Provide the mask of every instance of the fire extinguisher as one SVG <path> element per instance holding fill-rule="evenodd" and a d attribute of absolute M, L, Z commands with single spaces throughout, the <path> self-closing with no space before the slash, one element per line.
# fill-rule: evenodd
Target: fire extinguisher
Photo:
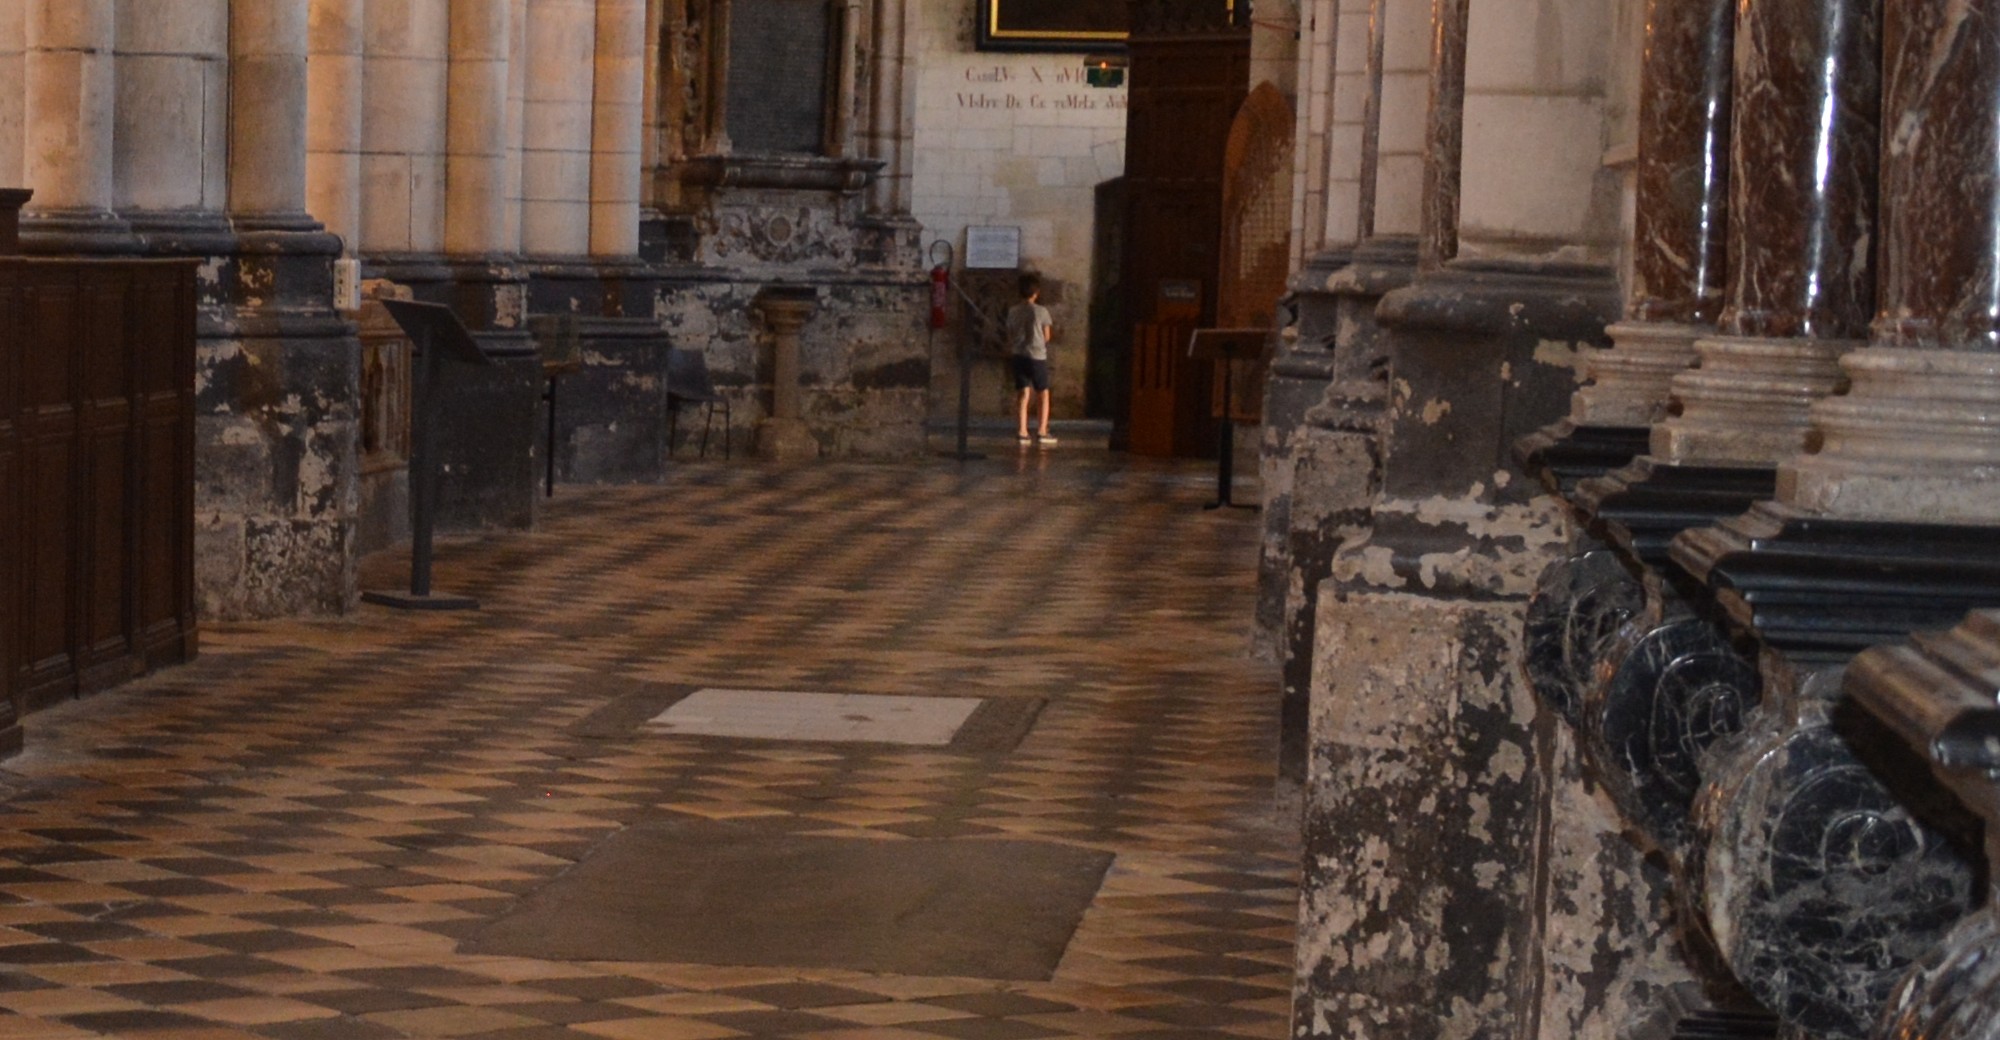
<path fill-rule="evenodd" d="M 931 329 L 938 330 L 948 326 L 948 306 L 950 283 L 950 277 L 948 267 L 940 263 L 931 270 L 930 279 L 930 313 L 929 324 Z"/>

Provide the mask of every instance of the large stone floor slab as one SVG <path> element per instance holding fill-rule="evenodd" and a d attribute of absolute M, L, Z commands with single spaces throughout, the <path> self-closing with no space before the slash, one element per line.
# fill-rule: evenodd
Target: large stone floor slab
<path fill-rule="evenodd" d="M 838 969 L 907 975 L 1049 980 L 1113 858 L 1110 854 L 1051 842 L 841 839 L 775 834 L 731 824 L 690 823 L 634 826 L 609 837 L 586 858 L 469 941 L 464 952 L 566 960 L 629 961 Z"/>

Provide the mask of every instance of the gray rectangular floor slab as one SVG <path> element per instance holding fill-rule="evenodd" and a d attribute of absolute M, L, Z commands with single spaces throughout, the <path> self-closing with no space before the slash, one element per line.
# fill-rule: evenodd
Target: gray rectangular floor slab
<path fill-rule="evenodd" d="M 1112 860 L 1111 854 L 1067 845 L 1019 841 L 843 839 L 776 834 L 727 823 L 691 822 L 633 826 L 610 836 L 572 869 L 531 895 L 464 945 L 466 953 L 557 959 L 827 968 L 914 975 L 960 976 L 1009 980 L 1049 980 Z"/>

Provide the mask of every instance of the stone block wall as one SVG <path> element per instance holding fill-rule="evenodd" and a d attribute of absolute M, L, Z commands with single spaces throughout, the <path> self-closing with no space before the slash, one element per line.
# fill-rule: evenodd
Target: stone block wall
<path fill-rule="evenodd" d="M 963 256 L 966 226 L 1007 225 L 1021 228 L 1023 265 L 1040 272 L 1061 291 L 1049 293 L 1058 339 L 1051 352 L 1053 407 L 1059 417 L 1082 414 L 1090 327 L 1096 187 L 1123 173 L 1127 90 L 1091 88 L 1083 81 L 1084 61 L 1077 54 L 1008 54 L 974 50 L 976 6 L 951 0 L 923 0 L 922 34 L 918 46 L 913 214 L 924 225 L 923 242 L 948 241 Z M 975 394 L 975 412 L 1003 411 L 1011 404 L 1001 358 L 982 359 L 979 386 L 997 391 Z M 951 390 L 935 403 L 941 414 L 956 411 L 957 330 L 939 336 L 934 363 Z"/>

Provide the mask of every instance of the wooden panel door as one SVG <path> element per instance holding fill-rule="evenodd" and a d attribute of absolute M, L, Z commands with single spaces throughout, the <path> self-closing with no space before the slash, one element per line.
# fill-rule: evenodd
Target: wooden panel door
<path fill-rule="evenodd" d="M 18 428 L 19 508 L 22 518 L 16 549 L 21 572 L 18 591 L 22 620 L 18 634 L 20 694 L 28 705 L 44 704 L 75 689 L 75 648 L 81 599 L 74 567 L 78 555 L 73 534 L 78 528 L 78 374 L 76 334 L 83 305 L 75 270 L 32 262 L 24 267 L 20 300 L 20 338 L 23 345 Z"/>
<path fill-rule="evenodd" d="M 135 622 L 134 643 L 140 666 L 148 669 L 193 658 L 197 631 L 193 587 L 193 517 L 195 390 L 194 354 L 195 322 L 193 268 L 185 264 L 150 264 L 137 270 L 133 285 L 131 333 L 133 344 L 135 431 L 133 502 L 138 518 L 130 610 Z"/>
<path fill-rule="evenodd" d="M 1139 349 L 1139 327 L 1182 323 L 1184 316 L 1159 310 L 1172 283 L 1191 283 L 1201 287 L 1190 325 L 1214 325 L 1222 220 L 1224 160 L 1230 126 L 1248 90 L 1249 35 L 1247 26 L 1231 24 L 1228 4 L 1210 3 L 1212 17 L 1160 17 L 1156 26 L 1137 20 L 1129 46 L 1131 83 L 1126 168 L 1128 211 L 1126 281 L 1134 350 Z M 1172 405 L 1139 401 L 1135 355 L 1130 443 L 1134 451 L 1190 456 L 1212 453 L 1218 427 L 1208 412 L 1213 367 L 1186 359 L 1184 348 L 1172 354 L 1172 371 L 1158 374 L 1160 384 L 1171 388 Z M 1173 423 L 1170 432 L 1141 430 L 1145 410 Z"/>
<path fill-rule="evenodd" d="M 23 343 L 19 325 L 19 281 L 22 265 L 19 260 L 0 259 L 0 754 L 17 749 L 19 741 L 18 719 L 20 711 L 18 634 L 22 617 L 17 549 L 15 543 L 23 523 L 19 506 L 18 423 L 21 394 Z"/>
<path fill-rule="evenodd" d="M 83 597 L 77 608 L 78 644 L 74 650 L 79 689 L 107 686 L 136 674 L 133 600 L 138 522 L 134 498 L 134 354 L 142 335 L 131 301 L 134 272 L 129 266 L 105 266 L 82 269 L 78 289 L 89 302 L 79 315 L 76 328 L 79 357 L 78 446 L 78 514 L 82 519 L 76 569 Z"/>

